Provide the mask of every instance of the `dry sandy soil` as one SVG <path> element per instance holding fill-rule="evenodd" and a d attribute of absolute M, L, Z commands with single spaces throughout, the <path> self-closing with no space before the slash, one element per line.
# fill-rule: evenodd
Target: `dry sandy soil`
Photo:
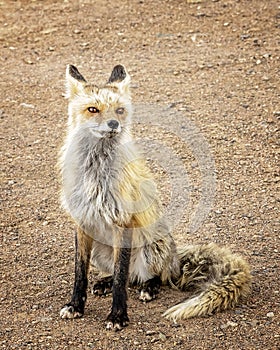
<path fill-rule="evenodd" d="M 280 115 L 279 96 L 279 31 L 280 9 L 277 0 L 175 0 L 89 1 L 13 1 L 0 1 L 1 83 L 0 119 L 1 123 L 1 198 L 0 349 L 280 349 L 279 256 L 279 136 L 278 132 Z M 172 185 L 173 165 L 160 157 L 147 155 L 160 184 L 165 205 L 168 201 L 183 209 L 172 224 L 176 240 L 187 243 L 215 242 L 228 246 L 245 257 L 252 266 L 253 284 L 251 296 L 236 309 L 211 316 L 183 321 L 175 325 L 160 316 L 166 308 L 185 298 L 182 293 L 164 288 L 155 302 L 140 304 L 136 290 L 129 290 L 129 326 L 119 333 L 104 330 L 105 320 L 110 308 L 111 297 L 101 298 L 89 294 L 85 315 L 82 319 L 72 321 L 59 319 L 59 310 L 70 297 L 73 282 L 74 226 L 59 205 L 59 176 L 56 168 L 57 156 L 65 134 L 67 102 L 63 97 L 65 68 L 68 63 L 76 64 L 85 76 L 98 83 L 107 79 L 113 66 L 118 63 L 125 64 L 132 77 L 132 88 L 135 105 L 155 106 L 151 124 L 143 106 L 143 123 L 135 124 L 136 138 L 149 140 L 148 147 L 165 141 L 171 154 L 183 164 L 179 178 L 185 173 L 189 181 L 183 203 L 178 195 L 171 197 L 179 183 Z M 207 145 L 205 156 L 197 151 L 201 142 Z M 191 226 L 192 216 L 202 217 L 198 225 Z M 177 128 L 172 135 L 167 129 L 168 124 Z M 206 219 L 204 213 L 210 205 L 211 209 Z"/>

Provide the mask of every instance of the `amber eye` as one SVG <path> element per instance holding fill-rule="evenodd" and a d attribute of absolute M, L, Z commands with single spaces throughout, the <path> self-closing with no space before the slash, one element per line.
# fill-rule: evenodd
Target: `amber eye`
<path fill-rule="evenodd" d="M 125 109 L 122 107 L 118 107 L 120 108 L 117 108 L 115 112 L 118 114 L 122 115 L 123 113 L 124 115 Z"/>
<path fill-rule="evenodd" d="M 95 107 L 88 107 L 88 111 L 91 113 L 99 113 L 99 110 Z"/>

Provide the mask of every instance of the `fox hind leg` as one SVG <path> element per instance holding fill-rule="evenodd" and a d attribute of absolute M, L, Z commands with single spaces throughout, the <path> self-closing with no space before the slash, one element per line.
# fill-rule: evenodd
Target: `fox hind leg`
<path fill-rule="evenodd" d="M 113 276 L 108 276 L 100 279 L 93 285 L 92 289 L 92 293 L 100 296 L 105 295 L 112 293 L 113 281 Z"/>
<path fill-rule="evenodd" d="M 75 257 L 75 279 L 73 291 L 71 301 L 62 308 L 60 312 L 60 317 L 65 319 L 82 317 L 87 297 L 88 274 L 90 258 L 93 240 L 92 238 L 84 233 L 84 231 L 79 228 L 76 234 L 76 242 L 75 246 L 76 250 Z"/>

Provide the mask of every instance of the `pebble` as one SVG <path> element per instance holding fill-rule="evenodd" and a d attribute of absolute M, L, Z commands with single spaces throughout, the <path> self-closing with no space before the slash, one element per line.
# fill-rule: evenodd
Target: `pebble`
<path fill-rule="evenodd" d="M 266 53 L 262 56 L 267 59 L 271 57 L 271 54 L 270 53 Z"/>
<path fill-rule="evenodd" d="M 243 34 L 239 37 L 243 40 L 247 40 L 246 39 L 250 38 L 250 34 Z"/>
<path fill-rule="evenodd" d="M 221 329 L 225 329 L 229 327 L 237 327 L 238 325 L 238 323 L 230 321 L 229 320 L 226 324 L 222 324 L 220 327 Z"/>
<path fill-rule="evenodd" d="M 257 320 L 254 320 L 250 322 L 250 325 L 253 327 L 255 327 L 259 325 L 261 323 Z"/>
<path fill-rule="evenodd" d="M 156 331 L 151 330 L 147 330 L 149 331 L 146 331 L 146 336 L 148 336 L 156 334 Z"/>
<path fill-rule="evenodd" d="M 26 64 L 30 64 L 31 65 L 35 63 L 31 60 L 26 58 L 25 58 L 23 60 Z"/>
<path fill-rule="evenodd" d="M 36 107 L 32 104 L 24 103 L 24 102 L 19 105 L 26 108 L 31 108 L 32 109 Z"/>
<path fill-rule="evenodd" d="M 273 318 L 274 316 L 274 312 L 268 312 L 266 316 L 269 318 Z"/>

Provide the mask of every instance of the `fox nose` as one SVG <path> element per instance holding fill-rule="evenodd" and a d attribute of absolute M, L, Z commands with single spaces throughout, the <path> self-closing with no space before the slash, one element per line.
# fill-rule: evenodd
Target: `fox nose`
<path fill-rule="evenodd" d="M 112 129 L 113 129 L 113 130 L 118 128 L 119 124 L 120 123 L 116 120 L 112 119 L 113 120 L 109 120 L 107 123 L 108 126 Z"/>

